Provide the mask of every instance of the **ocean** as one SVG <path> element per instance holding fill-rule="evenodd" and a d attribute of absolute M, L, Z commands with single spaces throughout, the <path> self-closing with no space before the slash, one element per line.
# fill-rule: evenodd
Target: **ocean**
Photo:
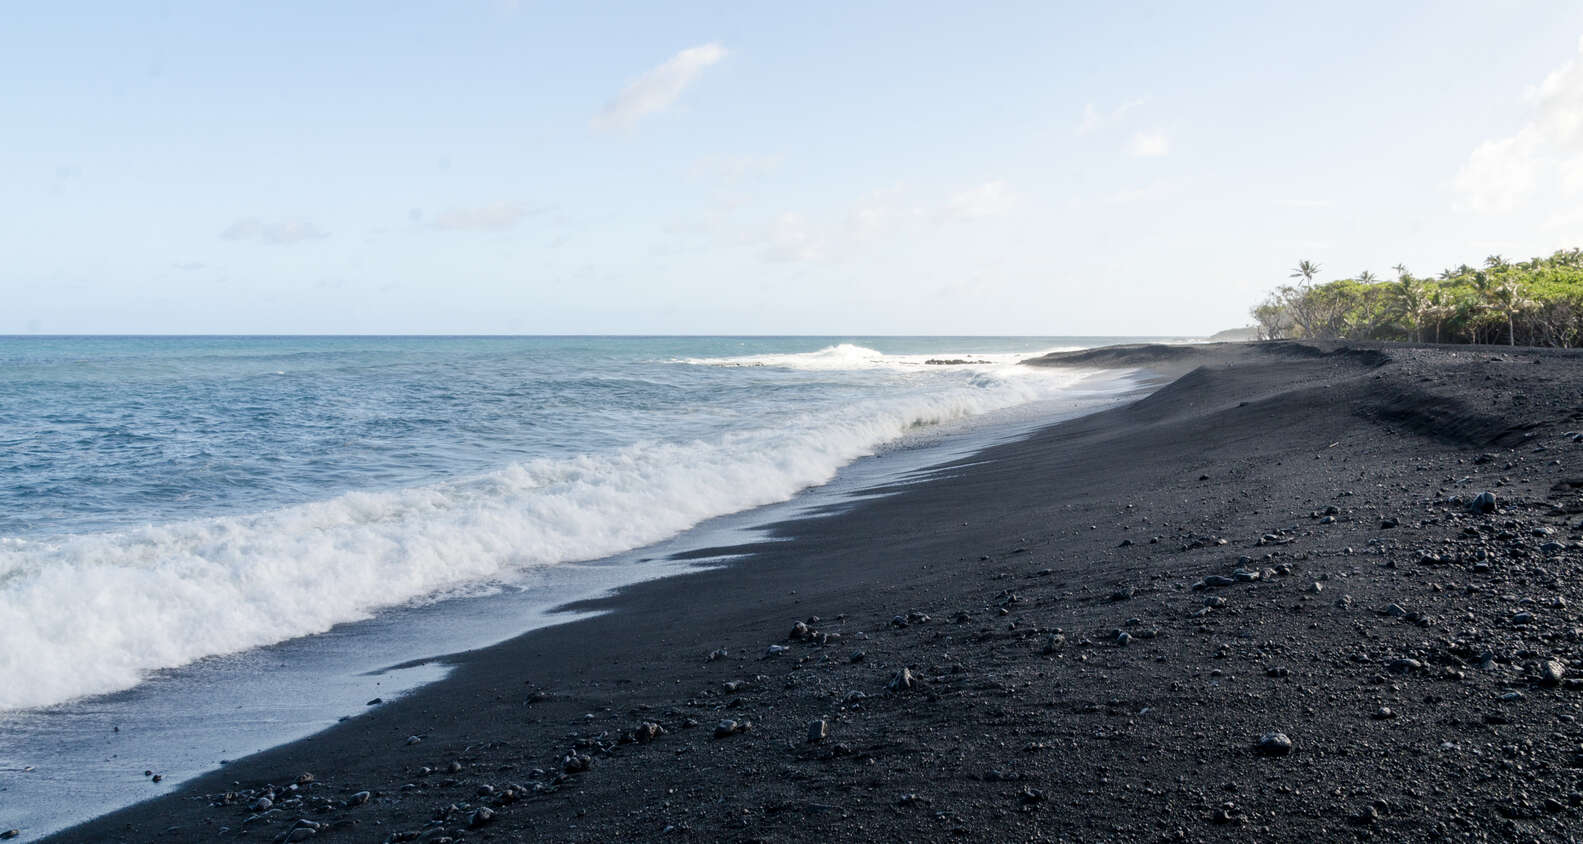
<path fill-rule="evenodd" d="M 828 483 L 864 459 L 892 455 L 887 471 L 913 469 L 984 432 L 1004 432 L 1102 403 L 1127 385 L 1071 370 L 1018 366 L 1027 356 L 1119 340 L 1070 337 L 295 337 L 0 337 L 0 678 L 0 796 L 16 799 L 72 784 L 97 811 L 127 802 L 128 786 L 87 780 L 131 774 L 107 763 L 98 733 L 156 709 L 154 738 L 182 737 L 182 762 L 135 761 L 189 774 L 218 763 L 222 746 L 190 738 L 191 723 L 214 723 L 213 690 L 260 728 L 236 754 L 320 728 L 379 681 L 349 680 L 338 698 L 331 678 L 364 677 L 374 663 L 481 644 L 548 621 L 547 612 L 565 599 L 665 572 L 637 567 L 702 524 L 783 502 Z M 259 702 L 247 682 L 329 701 Z M 487 631 L 453 635 L 461 616 L 488 618 Z M 35 825 L 56 826 L 75 816 L 55 805 Z M 73 737 L 83 742 L 76 763 L 64 749 Z"/>

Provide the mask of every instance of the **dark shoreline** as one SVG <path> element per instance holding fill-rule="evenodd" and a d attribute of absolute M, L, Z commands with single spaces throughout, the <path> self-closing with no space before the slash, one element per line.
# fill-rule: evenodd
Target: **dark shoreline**
<path fill-rule="evenodd" d="M 640 584 L 575 608 L 612 611 L 458 656 L 451 677 L 319 735 L 235 762 L 178 790 L 52 836 L 57 841 L 273 840 L 278 836 L 353 841 L 467 838 L 558 840 L 1052 839 L 1127 840 L 1216 837 L 1228 828 L 1270 840 L 1345 835 L 1563 838 L 1583 796 L 1571 768 L 1581 693 L 1543 679 L 1546 659 L 1583 660 L 1571 623 L 1583 597 L 1575 538 L 1568 473 L 1583 451 L 1559 435 L 1579 428 L 1583 360 L 1550 350 L 1423 347 L 1345 348 L 1273 344 L 1197 346 L 1191 354 L 1110 350 L 1111 364 L 1185 376 L 1134 404 L 1059 424 L 934 471 L 934 477 L 819 519 L 779 524 L 774 541 L 716 551 L 749 554 L 728 566 Z M 1479 518 L 1443 500 L 1490 487 L 1507 509 Z M 1225 606 L 1206 606 L 1200 578 L 1242 567 L 1260 579 L 1210 590 Z M 1251 749 L 1261 734 L 1278 729 L 1297 743 L 1292 756 L 1265 759 Z M 795 620 L 811 627 L 838 640 L 787 638 Z M 753 728 L 715 739 L 716 723 L 730 719 Z M 886 690 L 903 668 L 915 679 L 911 690 Z M 824 741 L 806 742 L 812 720 L 828 722 Z M 247 809 L 272 784 L 271 811 Z M 1439 749 L 1445 741 L 1481 747 L 1479 754 Z M 1077 352 L 1066 361 L 1095 366 L 1094 353 Z M 1453 561 L 1421 565 L 1427 548 Z"/>

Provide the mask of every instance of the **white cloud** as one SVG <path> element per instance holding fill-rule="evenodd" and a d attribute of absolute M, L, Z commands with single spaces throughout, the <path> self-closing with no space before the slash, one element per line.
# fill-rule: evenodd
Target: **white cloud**
<path fill-rule="evenodd" d="M 851 258 L 888 239 L 911 238 L 920 242 L 939 240 L 947 224 L 968 222 L 1006 214 L 1014 206 L 1015 196 L 1007 182 L 996 180 L 970 187 L 932 201 L 912 201 L 901 186 L 866 194 L 848 208 L 818 220 L 790 210 L 777 216 L 759 230 L 749 230 L 741 242 L 760 247 L 764 259 L 776 262 L 839 261 Z"/>
<path fill-rule="evenodd" d="M 476 208 L 452 209 L 436 215 L 429 225 L 433 228 L 446 231 L 501 231 L 511 228 L 532 212 L 512 203 L 502 201 Z"/>
<path fill-rule="evenodd" d="M 1323 199 L 1287 198 L 1275 200 L 1275 204 L 1284 207 L 1309 209 L 1326 208 L 1333 207 L 1333 200 Z"/>
<path fill-rule="evenodd" d="M 704 70 L 718 62 L 727 55 L 727 50 L 715 42 L 681 50 L 667 61 L 645 73 L 630 83 L 611 100 L 592 121 L 595 129 L 628 129 L 644 117 L 669 107 Z"/>
<path fill-rule="evenodd" d="M 1128 153 L 1135 157 L 1161 157 L 1167 155 L 1170 149 L 1170 143 L 1168 138 L 1162 130 L 1139 131 L 1133 135 L 1127 146 Z"/>
<path fill-rule="evenodd" d="M 251 240 L 274 245 L 285 245 L 323 238 L 329 236 L 310 222 L 299 219 L 291 219 L 274 222 L 265 222 L 255 218 L 244 218 L 236 221 L 219 235 L 223 239 L 235 241 Z"/>
<path fill-rule="evenodd" d="M 1513 211 L 1542 184 L 1558 178 L 1564 191 L 1572 194 L 1583 190 L 1583 66 L 1576 55 L 1524 93 L 1524 99 L 1535 108 L 1531 119 L 1510 136 L 1485 141 L 1472 151 L 1454 179 L 1453 185 L 1458 194 L 1461 207 L 1480 213 L 1497 214 Z M 1583 39 L 1578 48 L 1583 53 Z"/>
<path fill-rule="evenodd" d="M 1146 103 L 1146 98 L 1138 98 L 1123 103 L 1107 113 L 1103 112 L 1092 103 L 1085 105 L 1082 119 L 1077 128 L 1077 134 L 1086 134 L 1094 131 L 1109 123 L 1113 123 L 1120 120 L 1126 113 Z"/>
<path fill-rule="evenodd" d="M 947 201 L 941 216 L 947 219 L 975 219 L 1003 214 L 1010 208 L 1013 198 L 1006 181 L 996 180 L 979 185 L 955 194 Z"/>

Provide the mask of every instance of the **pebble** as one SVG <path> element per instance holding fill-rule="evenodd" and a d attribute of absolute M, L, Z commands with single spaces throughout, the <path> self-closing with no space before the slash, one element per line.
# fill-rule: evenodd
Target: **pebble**
<path fill-rule="evenodd" d="M 892 692 L 902 692 L 910 690 L 915 686 L 915 678 L 908 668 L 904 667 L 894 675 L 887 685 L 888 690 Z"/>
<path fill-rule="evenodd" d="M 250 810 L 254 812 L 265 812 L 273 806 L 273 800 L 266 796 L 261 796 L 250 805 Z"/>
<path fill-rule="evenodd" d="M 1256 750 L 1261 755 L 1275 757 L 1289 755 L 1294 748 L 1294 743 L 1291 738 L 1282 732 L 1272 732 L 1261 735 L 1256 744 Z"/>
<path fill-rule="evenodd" d="M 827 721 L 823 719 L 817 719 L 809 723 L 807 735 L 807 743 L 816 743 L 824 740 L 828 735 L 829 726 Z"/>
<path fill-rule="evenodd" d="M 493 821 L 495 817 L 495 812 L 491 809 L 487 807 L 480 807 L 472 813 L 469 822 L 469 826 L 474 829 L 479 828 Z"/>
<path fill-rule="evenodd" d="M 751 729 L 751 723 L 746 721 L 740 722 L 730 719 L 724 719 L 716 724 L 714 731 L 714 738 L 725 738 Z"/>
<path fill-rule="evenodd" d="M 1562 661 L 1552 659 L 1540 663 L 1540 680 L 1542 685 L 1553 687 L 1560 685 L 1565 677 L 1566 667 Z"/>
<path fill-rule="evenodd" d="M 367 791 L 360 791 L 347 798 L 345 805 L 350 808 L 351 807 L 361 806 L 369 802 L 371 798 L 371 792 Z"/>
<path fill-rule="evenodd" d="M 1469 504 L 1469 510 L 1474 513 L 1479 514 L 1487 514 L 1492 513 L 1498 508 L 1497 500 L 1494 494 L 1487 491 L 1478 494 Z"/>

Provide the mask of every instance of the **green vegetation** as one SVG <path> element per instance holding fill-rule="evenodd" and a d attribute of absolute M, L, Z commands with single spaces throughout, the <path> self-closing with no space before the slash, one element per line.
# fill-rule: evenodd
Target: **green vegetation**
<path fill-rule="evenodd" d="M 1443 271 L 1434 278 L 1416 278 L 1402 265 L 1395 266 L 1396 281 L 1381 281 L 1367 270 L 1356 277 L 1318 284 L 1314 283 L 1322 268 L 1310 261 L 1301 261 L 1290 276 L 1296 283 L 1281 286 L 1252 311 L 1261 339 L 1309 338 L 1387 340 L 1450 343 L 1488 343 L 1570 347 L 1583 346 L 1583 250 L 1573 249 L 1515 264 L 1498 255 L 1489 256 L 1481 269 L 1464 265 Z"/>

